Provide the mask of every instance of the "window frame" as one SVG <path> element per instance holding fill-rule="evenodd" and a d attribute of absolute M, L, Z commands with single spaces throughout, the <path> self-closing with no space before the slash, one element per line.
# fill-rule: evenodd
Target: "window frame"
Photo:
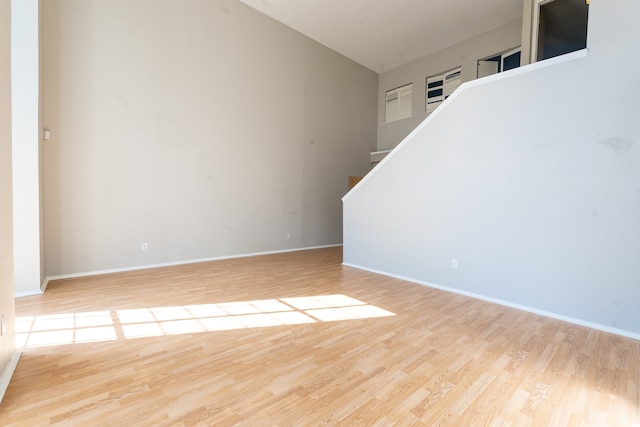
<path fill-rule="evenodd" d="M 479 76 L 479 66 L 480 62 L 494 62 L 498 64 L 498 70 L 495 74 L 501 73 L 505 71 L 505 59 L 518 53 L 520 54 L 522 59 L 522 46 L 518 46 L 500 53 L 495 54 L 485 58 L 477 59 L 477 65 L 476 78 L 484 78 Z M 519 65 L 506 71 L 508 71 L 512 69 L 521 67 L 521 60 Z"/>
<path fill-rule="evenodd" d="M 387 91 L 385 93 L 385 123 L 401 120 L 412 116 L 413 90 L 413 82 L 411 82 Z M 390 110 L 390 97 L 394 97 L 395 102 L 392 110 Z"/>
<path fill-rule="evenodd" d="M 448 98 L 462 83 L 462 66 L 458 66 L 454 68 L 439 74 L 433 75 L 426 78 L 425 83 L 425 112 L 429 114 L 436 110 L 438 106 Z M 430 97 L 430 93 L 439 91 L 439 94 L 433 94 Z"/>

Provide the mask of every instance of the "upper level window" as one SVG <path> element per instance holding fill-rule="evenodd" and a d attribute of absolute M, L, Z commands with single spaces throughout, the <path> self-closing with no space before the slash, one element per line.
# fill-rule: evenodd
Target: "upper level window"
<path fill-rule="evenodd" d="M 428 77 L 426 80 L 426 112 L 429 113 L 435 110 L 461 83 L 461 67 L 457 68 L 439 75 Z"/>
<path fill-rule="evenodd" d="M 579 50 L 586 48 L 588 24 L 589 1 L 584 0 L 534 0 L 534 11 L 533 16 L 531 58 L 532 62 L 539 61 Z"/>
<path fill-rule="evenodd" d="M 477 77 L 479 78 L 516 68 L 520 66 L 521 58 L 521 48 L 519 47 L 498 55 L 478 61 L 478 66 Z"/>
<path fill-rule="evenodd" d="M 412 113 L 412 83 L 406 85 L 386 92 L 385 117 L 385 121 L 389 122 L 405 118 L 410 117 Z"/>

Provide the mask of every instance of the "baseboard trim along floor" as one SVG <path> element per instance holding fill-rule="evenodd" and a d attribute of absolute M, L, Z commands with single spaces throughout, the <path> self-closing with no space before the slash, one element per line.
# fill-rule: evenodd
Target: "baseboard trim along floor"
<path fill-rule="evenodd" d="M 343 262 L 344 266 L 353 268 L 418 284 L 466 296 L 477 299 L 536 314 L 601 331 L 640 341 L 640 334 L 604 325 L 543 310 L 507 301 L 465 291 L 458 289 L 419 280 L 412 278 L 381 271 Z"/>
<path fill-rule="evenodd" d="M 155 268 L 167 267 L 197 263 L 250 257 L 302 251 L 338 247 L 342 246 L 342 243 L 336 244 L 298 248 L 293 248 L 280 250 L 233 255 L 187 260 L 129 267 L 102 270 L 61 275 L 46 277 L 40 288 L 41 292 L 29 292 L 15 293 L 14 297 L 22 297 L 41 294 L 45 292 L 49 282 L 55 280 L 67 279 L 92 276 L 105 274 L 127 272 Z"/>
<path fill-rule="evenodd" d="M 16 368 L 19 360 L 23 352 L 16 351 L 10 360 L 0 378 L 0 404 L 3 399 Z"/>

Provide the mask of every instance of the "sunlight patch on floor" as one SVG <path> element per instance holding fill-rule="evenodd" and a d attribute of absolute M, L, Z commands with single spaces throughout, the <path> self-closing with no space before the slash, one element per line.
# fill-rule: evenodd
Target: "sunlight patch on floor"
<path fill-rule="evenodd" d="M 345 295 L 338 294 L 249 301 L 227 302 L 223 303 L 130 309 L 16 317 L 16 348 L 21 349 L 60 345 L 185 334 L 241 329 L 306 324 L 320 322 L 340 321 L 395 316 L 392 312 Z"/>

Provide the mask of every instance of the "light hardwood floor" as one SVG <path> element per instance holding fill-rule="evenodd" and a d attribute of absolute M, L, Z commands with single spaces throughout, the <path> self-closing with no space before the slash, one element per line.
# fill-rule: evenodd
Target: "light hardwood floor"
<path fill-rule="evenodd" d="M 299 426 L 333 425 L 518 426 L 639 426 L 640 342 L 485 302 L 341 266 L 341 248 L 326 249 L 147 270 L 51 282 L 45 295 L 17 299 L 19 342 L 26 341 L 24 352 L 0 409 L 0 426 L 188 426 L 192 425 Z"/>

